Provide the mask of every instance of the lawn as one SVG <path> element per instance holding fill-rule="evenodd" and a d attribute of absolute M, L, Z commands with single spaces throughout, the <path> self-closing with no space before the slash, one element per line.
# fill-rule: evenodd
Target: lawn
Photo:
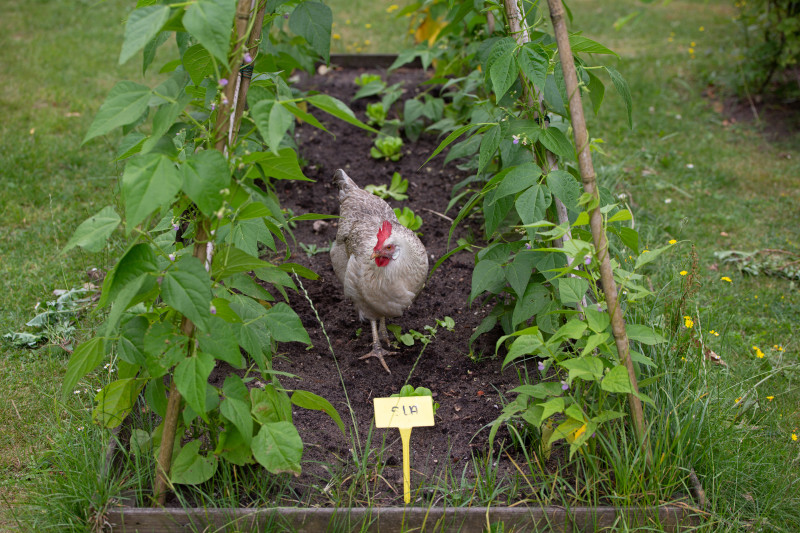
<path fill-rule="evenodd" d="M 604 154 L 594 153 L 599 179 L 631 207 L 645 246 L 655 248 L 674 238 L 681 243 L 650 272 L 654 288 L 664 287 L 662 301 L 680 293 L 689 276 L 699 285 L 686 310 L 705 346 L 717 353 L 727 366 L 708 362 L 703 372 L 706 385 L 721 402 L 716 408 L 730 414 L 729 423 L 701 436 L 706 444 L 697 468 L 722 525 L 751 524 L 767 530 L 790 531 L 800 528 L 799 476 L 800 442 L 791 440 L 800 427 L 800 388 L 798 384 L 800 301 L 798 282 L 773 275 L 744 273 L 714 253 L 729 251 L 780 250 L 788 259 L 800 253 L 800 141 L 800 132 L 768 136 L 777 125 L 730 119 L 723 83 L 736 75 L 738 31 L 732 2 L 570 2 L 575 27 L 619 53 L 620 59 L 606 59 L 628 79 L 634 104 L 633 127 L 629 129 L 623 104 L 611 89 L 599 117 L 590 116 L 589 136 L 602 139 Z M 73 1 L 8 5 L 0 24 L 5 44 L 0 53 L 0 78 L 4 119 L 0 129 L 0 268 L 5 296 L 0 315 L 0 335 L 21 330 L 43 304 L 54 299 L 53 290 L 83 286 L 90 268 L 107 269 L 120 252 L 119 243 L 95 255 L 76 250 L 60 253 L 75 227 L 89 215 L 117 201 L 117 179 L 122 169 L 112 162 L 115 142 L 97 139 L 81 147 L 81 141 L 104 97 L 117 80 L 128 79 L 153 85 L 153 72 L 143 81 L 136 57 L 123 66 L 116 64 L 129 2 L 113 0 L 100 3 Z M 12 508 L 42 488 L 52 450 L 67 446 L 87 446 L 88 393 L 79 393 L 64 406 L 57 397 L 69 354 L 61 347 L 18 348 L 3 340 L 0 385 L 11 397 L 0 406 L 0 529 L 16 530 Z M 394 20 L 390 3 L 329 1 L 334 11 L 333 52 L 361 53 L 398 51 L 408 35 L 406 19 Z M 84 312 L 67 347 L 91 336 L 98 319 Z M 737 416 L 737 409 L 751 411 L 746 425 Z M 670 353 L 678 366 L 686 353 Z M 759 401 L 739 406 L 740 398 Z"/>

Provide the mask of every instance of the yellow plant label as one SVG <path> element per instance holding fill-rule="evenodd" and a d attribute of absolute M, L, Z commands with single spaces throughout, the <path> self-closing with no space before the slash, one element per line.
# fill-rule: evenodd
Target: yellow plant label
<path fill-rule="evenodd" d="M 377 428 L 408 428 L 434 425 L 433 400 L 432 396 L 415 396 L 407 397 L 374 398 L 375 422 Z"/>

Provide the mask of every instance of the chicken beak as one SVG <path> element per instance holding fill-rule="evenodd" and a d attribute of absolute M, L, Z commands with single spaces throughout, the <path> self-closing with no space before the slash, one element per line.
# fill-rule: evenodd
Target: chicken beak
<path fill-rule="evenodd" d="M 380 251 L 374 251 L 370 257 L 370 260 L 373 260 L 379 257 L 382 257 Z"/>

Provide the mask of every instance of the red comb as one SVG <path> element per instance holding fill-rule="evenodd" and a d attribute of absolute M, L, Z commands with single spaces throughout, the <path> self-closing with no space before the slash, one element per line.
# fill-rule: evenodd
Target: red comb
<path fill-rule="evenodd" d="M 374 246 L 374 251 L 377 251 L 381 249 L 385 240 L 391 236 L 392 230 L 392 224 L 388 221 L 384 221 L 381 226 L 377 234 L 377 243 L 375 247 Z"/>

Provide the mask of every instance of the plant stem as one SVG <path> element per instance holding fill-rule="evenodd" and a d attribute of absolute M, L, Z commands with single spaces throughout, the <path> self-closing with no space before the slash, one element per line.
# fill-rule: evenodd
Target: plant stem
<path fill-rule="evenodd" d="M 626 366 L 633 391 L 628 397 L 637 437 L 641 445 L 646 447 L 648 465 L 651 461 L 651 451 L 646 439 L 644 415 L 641 402 L 637 396 L 639 389 L 629 350 L 629 343 L 609 256 L 608 243 L 603 226 L 603 218 L 598 206 L 589 211 L 591 230 L 599 261 L 602 287 L 605 294 L 615 342 L 620 360 Z M 588 134 L 582 104 L 581 97 L 561 0 L 548 0 L 549 7 L 569 100 L 569 109 L 584 191 L 599 200 L 594 170 L 589 147 Z"/>
<path fill-rule="evenodd" d="M 168 404 L 163 423 L 162 437 L 156 469 L 156 478 L 154 486 L 154 505 L 163 507 L 166 497 L 169 484 L 169 476 L 177 427 L 181 409 L 181 396 L 177 389 L 174 377 L 170 385 Z M 193 255 L 202 261 L 206 260 L 206 244 L 207 237 L 205 220 L 198 220 L 194 246 Z M 181 332 L 190 339 L 187 344 L 187 357 L 192 355 L 193 351 L 195 326 L 193 322 L 184 316 L 181 322 Z"/>

